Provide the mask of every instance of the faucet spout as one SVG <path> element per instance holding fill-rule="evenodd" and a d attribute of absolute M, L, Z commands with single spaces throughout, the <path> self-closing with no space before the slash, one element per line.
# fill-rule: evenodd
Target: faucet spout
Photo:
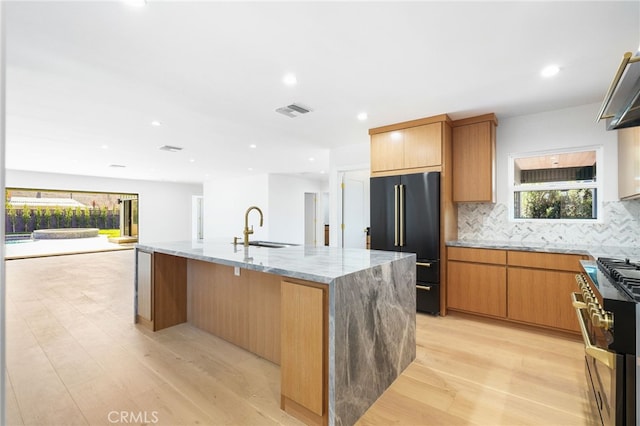
<path fill-rule="evenodd" d="M 248 221 L 248 217 L 251 210 L 257 210 L 260 216 L 260 220 L 259 225 L 261 228 L 263 225 L 263 214 L 260 208 L 256 206 L 251 206 L 246 210 L 245 214 L 244 231 L 243 230 L 244 238 L 244 245 L 246 248 L 249 244 L 249 235 L 254 233 L 253 226 L 249 229 Z"/>

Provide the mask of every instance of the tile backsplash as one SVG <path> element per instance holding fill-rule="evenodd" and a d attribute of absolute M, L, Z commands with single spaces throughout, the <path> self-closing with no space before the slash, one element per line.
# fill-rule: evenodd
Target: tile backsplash
<path fill-rule="evenodd" d="M 463 240 L 504 241 L 519 243 L 537 243 L 591 245 L 602 245 L 626 247 L 640 247 L 640 199 L 631 201 L 621 201 L 603 202 L 601 215 L 603 223 L 555 223 L 517 222 L 509 221 L 509 215 L 508 205 L 501 203 L 458 203 L 458 239 Z"/>

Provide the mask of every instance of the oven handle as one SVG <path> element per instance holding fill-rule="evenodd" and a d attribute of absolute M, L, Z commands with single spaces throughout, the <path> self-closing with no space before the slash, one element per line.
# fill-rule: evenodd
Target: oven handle
<path fill-rule="evenodd" d="M 572 303 L 576 311 L 577 316 L 585 346 L 585 350 L 586 354 L 603 363 L 607 367 L 613 371 L 615 368 L 615 354 L 611 352 L 598 347 L 592 344 L 587 329 L 584 319 L 580 311 L 587 308 L 585 302 L 577 299 L 582 296 L 577 293 L 572 293 L 571 297 L 572 299 Z"/>

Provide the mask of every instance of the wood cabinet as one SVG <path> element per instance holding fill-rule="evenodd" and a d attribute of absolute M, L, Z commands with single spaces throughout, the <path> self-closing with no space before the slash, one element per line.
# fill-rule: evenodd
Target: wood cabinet
<path fill-rule="evenodd" d="M 580 271 L 579 260 L 588 258 L 586 256 L 571 254 L 543 253 L 516 251 L 508 251 L 508 318 L 515 320 L 570 331 L 579 332 L 579 327 L 571 301 L 570 294 L 578 289 L 574 276 Z"/>
<path fill-rule="evenodd" d="M 326 286 L 284 280 L 281 284 L 281 360 L 281 408 L 286 411 L 293 412 L 296 417 L 302 417 L 310 424 L 326 424 L 327 418 L 328 390 L 327 367 L 328 309 Z"/>
<path fill-rule="evenodd" d="M 448 292 L 447 297 L 448 309 L 457 310 L 504 318 L 507 314 L 506 252 L 502 250 L 496 250 L 450 247 L 448 255 Z"/>
<path fill-rule="evenodd" d="M 434 171 L 442 164 L 443 152 L 443 139 L 444 135 L 443 122 L 449 118 L 443 115 L 378 128 L 370 129 L 371 141 L 371 170 L 372 176 L 379 176 L 395 174 L 415 173 L 425 171 Z"/>
<path fill-rule="evenodd" d="M 153 254 L 153 293 L 152 297 L 153 321 L 152 319 L 153 330 L 156 331 L 182 323 L 187 321 L 187 259 L 157 252 Z"/>
<path fill-rule="evenodd" d="M 453 140 L 452 144 L 453 164 L 453 202 L 495 202 L 496 183 L 495 170 L 495 151 L 497 118 L 493 113 L 461 120 L 453 121 Z"/>
<path fill-rule="evenodd" d="M 634 199 L 640 197 L 640 127 L 636 127 L 618 130 L 618 190 L 620 199 Z"/>
<path fill-rule="evenodd" d="M 579 260 L 588 258 L 588 256 L 569 254 L 457 247 L 448 247 L 448 287 L 447 302 L 449 309 L 462 311 L 571 332 L 578 332 L 579 328 L 569 294 L 577 290 L 575 275 L 580 271 Z"/>

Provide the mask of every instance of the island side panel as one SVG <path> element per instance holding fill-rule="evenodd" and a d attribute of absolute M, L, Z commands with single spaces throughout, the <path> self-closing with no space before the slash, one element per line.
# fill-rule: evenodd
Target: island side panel
<path fill-rule="evenodd" d="M 153 256 L 153 274 L 154 282 L 153 287 L 154 291 L 153 300 L 154 305 L 153 314 L 153 330 L 158 331 L 187 321 L 187 259 L 183 257 L 179 257 L 156 252 Z"/>
<path fill-rule="evenodd" d="M 330 302 L 330 320 L 329 349 L 330 357 L 329 396 L 330 424 L 341 425 L 353 425 L 416 357 L 416 277 L 415 256 L 411 256 L 335 279 L 332 286 L 333 298 Z"/>

